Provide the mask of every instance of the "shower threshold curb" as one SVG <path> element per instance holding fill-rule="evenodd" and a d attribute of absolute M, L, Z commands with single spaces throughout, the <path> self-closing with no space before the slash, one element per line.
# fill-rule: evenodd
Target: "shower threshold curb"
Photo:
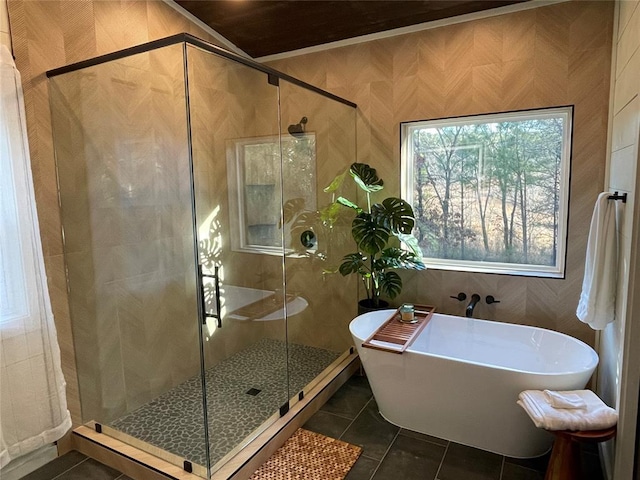
<path fill-rule="evenodd" d="M 246 480 L 300 427 L 361 367 L 357 353 L 351 353 L 335 367 L 334 371 L 318 382 L 303 399 L 292 405 L 289 411 L 266 429 L 210 476 L 211 480 Z M 102 433 L 97 433 L 90 423 L 74 429 L 71 441 L 72 448 L 111 467 L 120 471 L 135 480 L 195 480 L 203 477 L 188 472 L 173 464 Z"/>

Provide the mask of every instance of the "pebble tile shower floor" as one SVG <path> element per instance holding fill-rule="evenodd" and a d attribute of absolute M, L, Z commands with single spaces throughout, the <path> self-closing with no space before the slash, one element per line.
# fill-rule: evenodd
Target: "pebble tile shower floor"
<path fill-rule="evenodd" d="M 273 414 L 292 396 L 297 393 L 339 357 L 340 353 L 303 345 L 289 344 L 289 391 L 287 391 L 287 345 L 279 340 L 264 339 L 244 350 L 239 352 L 206 371 L 207 407 L 210 428 L 209 437 L 211 460 L 212 466 L 240 443 Z M 196 376 L 159 397 L 111 423 L 111 427 L 115 429 L 200 465 L 206 465 L 206 459 L 200 375 Z"/>

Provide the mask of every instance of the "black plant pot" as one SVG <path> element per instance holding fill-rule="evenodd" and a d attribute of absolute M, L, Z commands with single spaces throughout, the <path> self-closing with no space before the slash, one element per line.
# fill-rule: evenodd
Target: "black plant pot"
<path fill-rule="evenodd" d="M 363 299 L 358 302 L 358 315 L 359 315 L 373 311 L 389 308 L 389 303 L 383 300 L 379 300 L 378 306 L 374 306 L 370 299 Z"/>

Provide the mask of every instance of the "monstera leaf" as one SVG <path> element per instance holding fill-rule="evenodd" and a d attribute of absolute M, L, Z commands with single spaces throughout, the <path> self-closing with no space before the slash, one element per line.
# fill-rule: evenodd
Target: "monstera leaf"
<path fill-rule="evenodd" d="M 376 222 L 372 215 L 365 212 L 362 212 L 355 217 L 352 223 L 352 235 L 359 248 L 370 255 L 374 255 L 380 252 L 386 245 L 389 239 L 391 233 L 389 229 L 382 225 Z"/>
<path fill-rule="evenodd" d="M 364 263 L 366 259 L 362 254 L 358 253 L 353 253 L 344 256 L 343 261 L 339 268 L 339 272 L 344 276 L 354 273 L 361 273 L 361 274 L 365 272 L 365 267 Z"/>
<path fill-rule="evenodd" d="M 363 211 L 358 205 L 345 198 L 341 196 L 336 200 L 337 203 L 355 210 L 359 213 Z"/>
<path fill-rule="evenodd" d="M 329 193 L 333 193 L 337 191 L 341 186 L 342 185 L 347 174 L 347 171 L 344 171 L 343 173 L 335 177 L 333 181 L 328 186 L 323 189 L 324 192 Z"/>
<path fill-rule="evenodd" d="M 371 193 L 381 190 L 383 187 L 383 181 L 378 177 L 375 169 L 366 164 L 360 163 L 353 163 L 350 168 L 350 172 L 356 183 L 366 192 Z"/>
<path fill-rule="evenodd" d="M 355 210 L 356 215 L 351 224 L 351 234 L 357 245 L 359 251 L 345 256 L 339 270 L 342 275 L 359 274 L 362 278 L 368 299 L 372 301 L 373 305 L 378 305 L 380 294 L 393 298 L 399 294 L 402 288 L 402 281 L 399 275 L 391 270 L 402 268 L 420 270 L 425 269 L 418 240 L 411 234 L 415 224 L 414 212 L 409 203 L 402 199 L 394 197 L 385 198 L 381 203 L 371 204 L 370 194 L 383 189 L 383 182 L 378 176 L 375 169 L 366 164 L 353 163 L 349 171 L 357 186 L 366 193 L 367 211 L 348 199 L 341 196 L 333 203 Z M 335 193 L 342 184 L 345 176 L 341 175 L 325 190 Z M 408 247 L 408 249 L 397 248 L 398 240 Z"/>
<path fill-rule="evenodd" d="M 415 255 L 411 252 L 395 247 L 391 247 L 383 250 L 379 258 L 375 262 L 375 268 L 381 270 L 392 268 L 403 268 L 408 269 L 423 270 L 426 268 L 420 257 Z"/>
<path fill-rule="evenodd" d="M 304 210 L 305 204 L 305 198 L 294 198 L 286 201 L 283 206 L 283 218 L 285 225 L 295 219 L 298 214 Z"/>
<path fill-rule="evenodd" d="M 410 234 L 396 234 L 396 237 L 407 246 L 416 257 L 422 258 L 422 251 L 419 245 L 417 238 Z"/>
<path fill-rule="evenodd" d="M 402 290 L 402 281 L 400 277 L 396 272 L 392 271 L 387 271 L 379 274 L 378 278 L 380 290 L 391 299 L 395 298 Z"/>
<path fill-rule="evenodd" d="M 412 207 L 405 201 L 399 198 L 391 197 L 386 199 L 380 204 L 374 204 L 372 207 L 372 215 L 377 222 L 383 225 L 394 233 L 406 234 L 410 234 L 415 224 L 414 217 L 414 213 Z"/>
<path fill-rule="evenodd" d="M 315 211 L 303 211 L 297 215 L 291 224 L 291 231 L 296 230 L 311 230 L 315 227 L 318 222 L 319 214 Z"/>
<path fill-rule="evenodd" d="M 330 203 L 329 205 L 319 210 L 320 220 L 324 223 L 328 225 L 333 225 L 336 221 L 338 217 L 340 210 L 340 203 Z"/>

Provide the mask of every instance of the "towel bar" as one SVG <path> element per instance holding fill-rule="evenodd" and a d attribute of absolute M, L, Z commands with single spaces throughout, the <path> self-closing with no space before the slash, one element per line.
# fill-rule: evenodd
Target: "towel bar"
<path fill-rule="evenodd" d="M 609 200 L 622 200 L 623 204 L 627 202 L 627 193 L 619 194 L 616 190 L 613 194 L 608 197 Z"/>

